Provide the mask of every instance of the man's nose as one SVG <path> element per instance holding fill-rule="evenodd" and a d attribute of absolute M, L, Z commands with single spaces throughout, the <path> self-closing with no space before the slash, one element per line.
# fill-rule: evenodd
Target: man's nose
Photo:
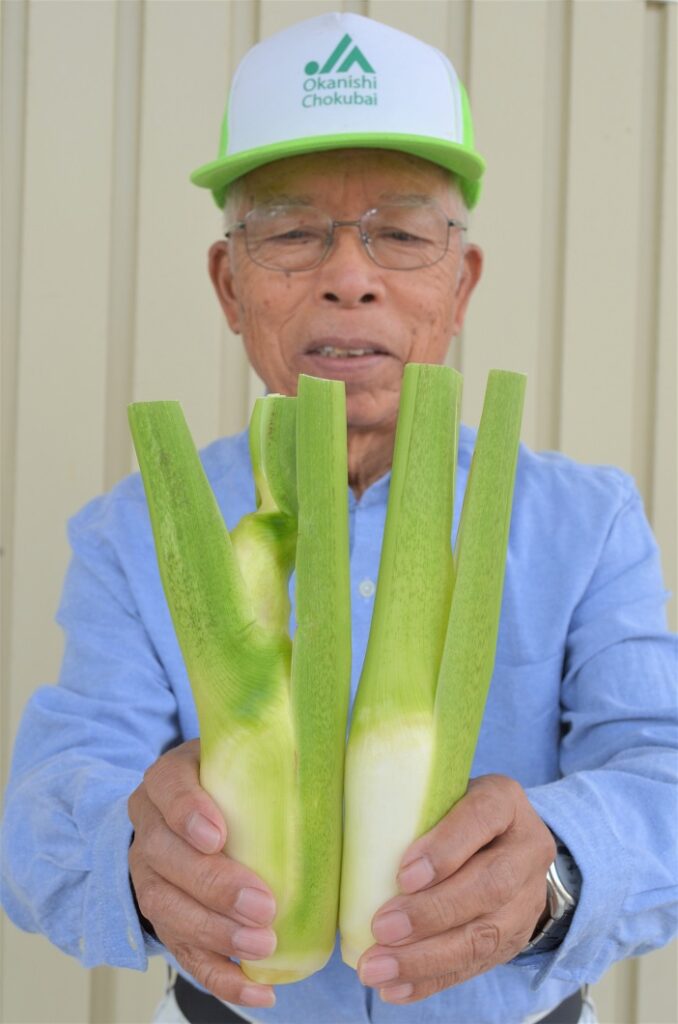
<path fill-rule="evenodd" d="M 357 225 L 340 225 L 335 228 L 332 246 L 320 268 L 319 288 L 323 301 L 335 303 L 348 308 L 377 301 L 383 294 L 382 271 L 370 257 L 365 248 Z"/>

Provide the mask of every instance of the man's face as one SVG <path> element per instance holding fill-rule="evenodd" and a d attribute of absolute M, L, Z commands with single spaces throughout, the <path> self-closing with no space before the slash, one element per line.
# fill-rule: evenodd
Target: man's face
<path fill-rule="evenodd" d="M 433 266 L 412 270 L 385 269 L 373 262 L 363 247 L 356 228 L 336 228 L 333 247 L 320 265 L 310 270 L 286 272 L 263 268 L 249 258 L 242 232 L 236 233 L 231 243 L 219 242 L 210 249 L 210 274 L 231 329 L 242 334 L 249 360 L 270 391 L 294 395 L 299 373 L 345 380 L 349 429 L 357 431 L 392 430 L 396 419 L 403 371 L 407 362 L 441 363 L 451 340 L 461 329 L 467 303 L 481 272 L 482 254 L 476 246 L 464 245 L 462 232 L 452 229 L 447 254 Z M 259 204 L 295 200 L 315 206 L 337 220 L 356 220 L 366 211 L 399 198 L 408 201 L 414 196 L 436 201 L 450 218 L 466 221 L 462 203 L 450 187 L 448 173 L 434 165 L 409 155 L 373 150 L 347 150 L 288 158 L 251 172 L 244 181 L 243 202 L 238 218 Z M 370 350 L 370 354 L 336 357 L 336 349 Z"/>

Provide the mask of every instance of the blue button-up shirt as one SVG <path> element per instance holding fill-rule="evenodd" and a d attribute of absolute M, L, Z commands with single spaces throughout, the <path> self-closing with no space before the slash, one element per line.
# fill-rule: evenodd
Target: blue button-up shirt
<path fill-rule="evenodd" d="M 584 877 L 580 899 L 566 939 L 554 953 L 527 955 L 421 1002 L 403 1007 L 383 1003 L 335 953 L 326 968 L 300 983 L 278 987 L 275 1009 L 238 1011 L 257 1021 L 291 1024 L 482 1024 L 515 1024 L 556 1005 L 583 982 L 596 980 L 615 959 L 639 954 L 667 942 L 676 930 L 676 641 L 667 631 L 658 552 L 632 479 L 614 468 L 581 466 L 556 453 L 536 454 L 522 447 L 519 460 L 496 664 L 472 774 L 501 773 L 520 781 L 542 819 L 569 847 Z M 170 955 L 141 929 L 130 891 L 127 856 L 131 833 L 126 801 L 148 765 L 172 745 L 199 734 L 196 710 L 159 579 L 142 484 L 137 474 L 85 507 L 69 524 L 73 553 L 58 617 L 67 639 L 59 686 L 40 687 L 27 705 L 17 739 L 5 807 L 2 898 L 9 916 L 23 929 L 41 932 L 88 967 L 101 963 L 144 970 L 149 954 Z M 353 643 L 352 692 L 357 686 L 370 627 L 390 476 L 374 482 L 358 502 L 349 492 Z M 255 505 L 246 434 L 215 442 L 202 456 L 229 529 Z M 455 518 L 456 531 L 475 434 L 462 427 Z"/>

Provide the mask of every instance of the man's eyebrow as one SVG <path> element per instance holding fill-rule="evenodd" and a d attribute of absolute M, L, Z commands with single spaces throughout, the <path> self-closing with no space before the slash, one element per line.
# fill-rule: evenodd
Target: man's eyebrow
<path fill-rule="evenodd" d="M 433 197 L 429 194 L 407 193 L 408 194 L 398 193 L 381 193 L 379 196 L 379 202 L 394 203 L 410 202 L 415 203 L 429 203 L 433 201 Z"/>
<path fill-rule="evenodd" d="M 308 195 L 279 193 L 275 194 L 263 195 L 251 198 L 252 206 L 267 208 L 277 206 L 315 206 L 316 202 L 313 197 Z M 433 201 L 431 194 L 385 192 L 378 195 L 378 203 L 429 203 Z"/>
<path fill-rule="evenodd" d="M 252 202 L 255 207 L 270 207 L 284 205 L 290 205 L 294 206 L 305 205 L 314 205 L 312 197 L 305 195 L 296 195 L 282 194 L 278 194 L 266 196 L 252 197 Z"/>

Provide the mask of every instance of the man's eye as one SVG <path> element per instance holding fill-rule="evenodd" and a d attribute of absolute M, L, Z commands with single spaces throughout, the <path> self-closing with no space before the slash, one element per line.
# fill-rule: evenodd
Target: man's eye
<path fill-rule="evenodd" d="M 276 244 L 301 244 L 315 241 L 322 236 L 319 232 L 304 228 L 295 228 L 282 232 L 278 232 L 270 236 L 267 241 Z"/>
<path fill-rule="evenodd" d="M 424 244 L 429 240 L 400 228 L 385 228 L 379 230 L 376 234 L 376 239 L 406 245 Z"/>

